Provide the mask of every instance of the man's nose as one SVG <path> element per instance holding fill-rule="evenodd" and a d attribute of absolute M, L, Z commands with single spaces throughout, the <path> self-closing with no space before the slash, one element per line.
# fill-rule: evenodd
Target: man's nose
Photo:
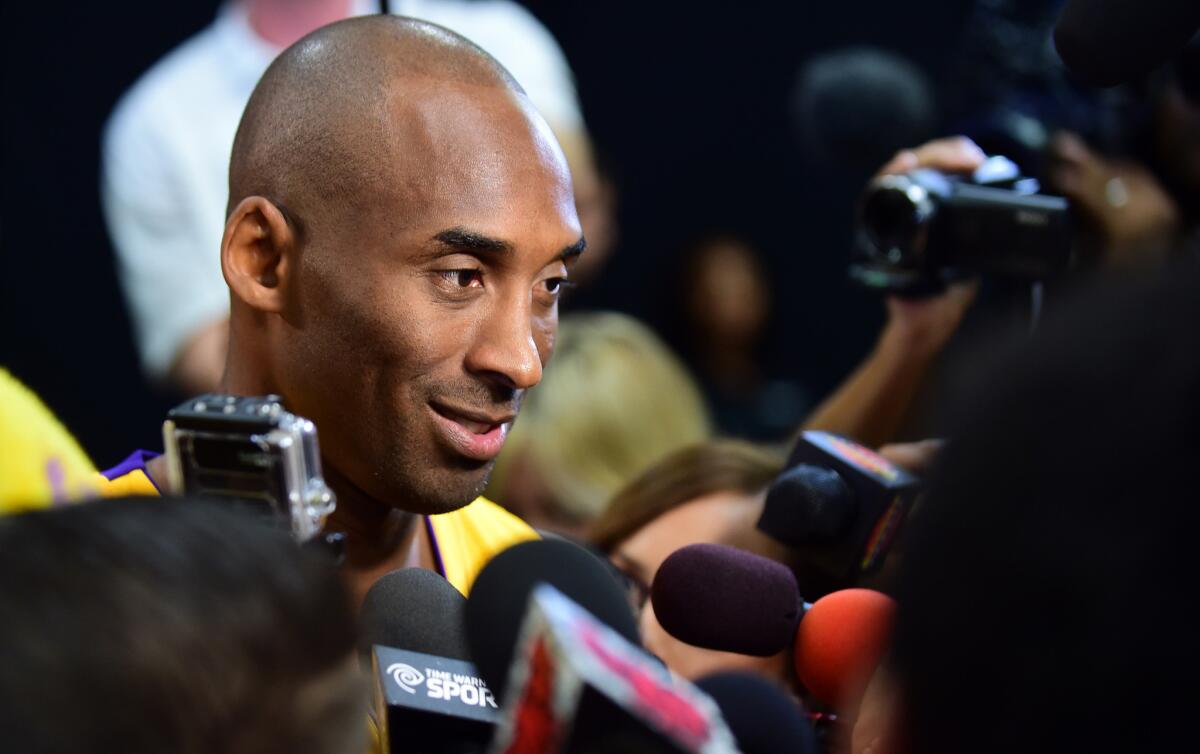
<path fill-rule="evenodd" d="M 477 330 L 477 336 L 467 356 L 467 366 L 468 370 L 508 389 L 524 390 L 539 384 L 542 374 L 542 360 L 528 303 L 507 303 L 494 309 Z"/>

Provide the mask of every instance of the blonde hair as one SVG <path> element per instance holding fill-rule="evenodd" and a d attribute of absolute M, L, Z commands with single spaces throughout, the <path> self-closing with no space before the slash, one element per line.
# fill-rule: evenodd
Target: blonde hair
<path fill-rule="evenodd" d="M 540 384 L 530 392 L 493 475 L 493 489 L 501 491 L 515 458 L 523 454 L 530 461 L 553 497 L 562 517 L 586 522 L 600 513 L 616 491 L 673 450 L 707 439 L 712 430 L 702 394 L 685 366 L 652 331 L 632 317 L 611 312 L 571 314 L 562 319 L 555 355 Z"/>

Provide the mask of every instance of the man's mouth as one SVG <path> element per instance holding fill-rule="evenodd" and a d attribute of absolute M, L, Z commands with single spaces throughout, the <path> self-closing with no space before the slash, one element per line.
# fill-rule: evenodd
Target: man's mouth
<path fill-rule="evenodd" d="M 514 416 L 510 413 L 501 414 L 478 410 L 448 406 L 444 404 L 431 402 L 429 406 L 444 439 L 454 450 L 471 459 L 488 462 L 499 454 Z"/>

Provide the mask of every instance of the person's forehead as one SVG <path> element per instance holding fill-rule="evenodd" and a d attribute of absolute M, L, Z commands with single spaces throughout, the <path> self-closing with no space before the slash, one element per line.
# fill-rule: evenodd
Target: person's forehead
<path fill-rule="evenodd" d="M 404 187 L 416 191 L 437 202 L 466 205 L 473 202 L 533 198 L 554 201 L 571 200 L 570 179 L 565 159 L 552 133 L 523 95 L 498 87 L 421 80 L 398 90 L 388 103 L 385 114 L 386 157 L 395 162 L 395 178 Z"/>
<path fill-rule="evenodd" d="M 744 517 L 746 509 L 756 505 L 760 499 L 757 495 L 731 490 L 715 492 L 686 502 L 661 515 L 641 528 L 620 545 L 617 550 L 653 572 L 669 554 L 686 545 L 700 543 L 722 543 L 727 537 L 730 527 L 738 524 Z"/>

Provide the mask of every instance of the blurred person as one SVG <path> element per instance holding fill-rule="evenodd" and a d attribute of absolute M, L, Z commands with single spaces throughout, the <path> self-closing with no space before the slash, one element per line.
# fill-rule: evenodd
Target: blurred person
<path fill-rule="evenodd" d="M 712 431 L 702 396 L 685 366 L 650 329 L 631 317 L 611 311 L 566 315 L 561 323 L 554 363 L 537 389 L 531 393 L 497 463 L 488 494 L 534 527 L 578 538 L 618 490 L 669 453 L 708 438 Z"/>
<path fill-rule="evenodd" d="M 1174 267 L 1154 284 L 1101 289 L 1041 329 L 1032 342 L 972 361 L 975 387 L 962 397 L 954 441 L 948 445 L 918 517 L 913 520 L 897 586 L 899 609 L 890 661 L 872 682 L 855 726 L 853 752 L 1162 752 L 1192 748 L 1195 736 L 1192 686 L 1200 669 L 1195 611 L 1189 603 L 1198 574 L 1192 539 L 1200 523 L 1192 469 L 1200 447 L 1200 351 L 1194 328 L 1200 317 L 1200 268 L 1193 264 Z"/>
<path fill-rule="evenodd" d="M 803 428 L 828 431 L 849 437 L 872 448 L 894 441 L 917 403 L 938 359 L 976 297 L 977 283 L 966 282 L 951 285 L 942 293 L 924 298 L 909 298 L 893 295 L 886 298 L 887 319 L 873 350 L 854 372 L 803 421 Z M 921 167 L 963 173 L 971 172 L 985 161 L 985 154 L 965 136 L 935 140 L 910 150 L 902 150 L 878 172 L 882 174 L 904 173 Z"/>
<path fill-rule="evenodd" d="M 773 292 L 758 251 L 743 238 L 727 233 L 713 233 L 686 245 L 682 265 L 685 271 L 680 294 L 688 354 L 711 407 L 719 430 L 724 434 L 757 441 L 780 441 L 801 420 L 808 401 L 796 383 L 770 377 L 762 354 L 773 305 Z"/>
<path fill-rule="evenodd" d="M 367 16 L 325 26 L 286 50 L 272 63 L 252 94 L 235 138 L 229 173 L 230 203 L 221 249 L 222 269 L 231 293 L 230 349 L 221 390 L 236 395 L 278 394 L 289 411 L 313 421 L 319 433 L 324 477 L 338 497 L 326 529 L 346 533 L 343 572 L 357 601 L 381 574 L 410 565 L 437 571 L 464 594 L 492 554 L 537 534 L 518 519 L 480 496 L 527 390 L 539 383 L 557 332 L 557 300 L 585 243 L 578 223 L 567 164 L 548 127 L 509 73 L 473 43 L 439 26 L 390 16 Z M 150 495 L 166 478 L 164 458 L 139 451 L 106 476 Z"/>
<path fill-rule="evenodd" d="M 606 510 L 592 523 L 588 538 L 626 576 L 634 602 L 640 607 L 640 626 L 644 647 L 662 659 L 671 670 L 691 680 L 722 670 L 744 670 L 758 673 L 790 687 L 790 660 L 785 653 L 766 658 L 702 649 L 675 639 L 658 623 L 647 595 L 661 562 L 681 547 L 701 542 L 732 545 L 793 567 L 787 549 L 756 529 L 767 487 L 783 468 L 783 459 L 772 452 L 740 441 L 717 440 L 685 448 L 667 456 L 617 493 Z"/>
<path fill-rule="evenodd" d="M 378 11 L 383 4 L 393 13 L 427 20 L 463 34 L 496 57 L 518 80 L 534 105 L 560 138 L 575 179 L 576 198 L 588 235 L 596 237 L 598 249 L 612 234 L 612 200 L 595 171 L 592 150 L 568 64 L 552 36 L 528 11 L 510 0 L 398 0 L 382 4 L 358 0 L 234 0 L 222 7 L 215 22 L 157 63 L 121 98 L 106 127 L 103 142 L 101 197 L 145 372 L 192 394 L 215 390 L 224 369 L 228 339 L 229 303 L 220 268 L 221 228 L 227 204 L 226 168 L 238 120 L 259 77 L 278 53 L 316 28 L 345 17 Z"/>
<path fill-rule="evenodd" d="M 1086 267 L 1117 267 L 1121 275 L 1160 264 L 1181 239 L 1194 233 L 1198 176 L 1195 93 L 1200 47 L 1193 43 L 1166 66 L 1148 76 L 1135 75 L 1133 60 L 1156 46 L 1144 36 L 1153 32 L 1154 24 L 1121 24 L 1116 3 L 1101 3 L 1092 8 L 1093 23 L 1079 23 L 1089 15 L 1081 4 L 1064 15 L 1063 2 L 1030 2 L 1026 0 L 991 0 L 973 3 L 958 42 L 948 88 L 948 116 L 954 130 L 971 135 L 990 154 L 1001 154 L 1015 161 L 1025 174 L 1037 178 L 1045 191 L 1069 197 L 1079 223 L 1076 259 Z M 1049 38 L 1065 41 L 1055 30 L 1061 16 L 1072 16 L 1066 38 L 1068 59 L 1084 54 L 1080 45 L 1098 50 L 1120 38 L 1125 49 L 1103 52 L 1117 70 L 1132 65 L 1120 86 L 1102 89 L 1087 83 L 1098 72 L 1072 71 Z M 1149 9 L 1138 18 L 1160 18 Z"/>
<path fill-rule="evenodd" d="M 1139 156 L 1111 156 L 1088 144 L 1085 139 L 1070 131 L 1057 134 L 1049 146 L 1050 185 L 1071 199 L 1088 235 L 1087 241 L 1104 264 L 1124 270 L 1157 266 L 1182 246 L 1197 252 L 1200 223 L 1200 41 L 1196 41 L 1179 54 L 1170 66 L 1152 77 L 1148 99 L 1150 111 Z"/>
<path fill-rule="evenodd" d="M 368 741 L 362 713 L 367 703 L 366 683 L 357 666 L 355 624 L 346 592 L 327 556 L 297 547 L 288 536 L 221 506 L 194 500 L 124 499 L 0 517 L 0 671 L 0 724 L 6 751 L 57 754 L 82 752 L 246 754 L 283 751 L 329 754 L 366 751 Z"/>

